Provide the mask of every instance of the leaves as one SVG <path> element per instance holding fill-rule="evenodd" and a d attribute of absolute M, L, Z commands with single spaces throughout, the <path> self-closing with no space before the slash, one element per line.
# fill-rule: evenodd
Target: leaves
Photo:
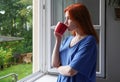
<path fill-rule="evenodd" d="M 116 7 L 120 7 L 120 0 L 109 0 L 108 5 Z"/>
<path fill-rule="evenodd" d="M 27 24 L 26 24 L 27 22 L 30 26 L 29 27 L 32 28 L 32 25 L 32 21 L 31 23 L 32 17 L 32 0 L 0 0 L 0 10 L 1 12 L 4 11 L 6 12 L 3 14 L 0 13 L 0 21 L 1 19 L 0 26 L 0 35 L 16 36 L 20 36 L 21 34 L 22 33 L 18 31 L 25 29 L 23 30 L 26 30 L 28 28 Z"/>
<path fill-rule="evenodd" d="M 11 60 L 9 60 L 11 56 L 11 55 L 15 53 L 19 53 L 32 52 L 32 0 L 0 0 L 0 30 L 0 35 L 11 36 L 18 37 L 22 37 L 25 39 L 21 41 L 7 42 L 5 42 L 0 44 L 0 63 L 2 64 L 3 62 L 3 55 L 1 54 L 5 54 L 4 53 L 8 55 L 5 59 L 7 59 L 7 61 L 6 62 Z M 3 10 L 4 12 L 4 14 L 1 13 Z M 4 51 L 8 51 L 8 53 L 6 52 Z M 1 49 L 2 46 L 3 49 Z M 12 50 L 7 50 L 10 49 Z"/>

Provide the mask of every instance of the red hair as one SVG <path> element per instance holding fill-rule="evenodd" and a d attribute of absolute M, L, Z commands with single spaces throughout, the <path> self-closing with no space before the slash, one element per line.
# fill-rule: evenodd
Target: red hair
<path fill-rule="evenodd" d="M 72 20 L 79 26 L 82 33 L 89 35 L 93 35 L 96 39 L 97 42 L 99 42 L 99 39 L 97 34 L 93 26 L 89 12 L 85 5 L 84 5 L 80 3 L 76 3 L 74 4 L 73 4 L 65 8 L 64 12 L 68 11 L 71 21 Z"/>

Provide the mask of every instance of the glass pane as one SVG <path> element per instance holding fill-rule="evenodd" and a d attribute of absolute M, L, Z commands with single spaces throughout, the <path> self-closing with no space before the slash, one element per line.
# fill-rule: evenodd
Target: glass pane
<path fill-rule="evenodd" d="M 93 24 L 95 25 L 99 25 L 99 0 L 52 0 L 52 4 L 51 8 L 52 10 L 51 15 L 51 19 L 52 23 L 51 21 L 51 26 L 56 25 L 58 21 L 64 21 L 64 8 L 67 6 L 76 2 L 81 2 L 85 4 L 90 12 Z"/>
<path fill-rule="evenodd" d="M 92 21 L 94 25 L 99 25 L 99 12 L 100 14 L 99 9 L 99 0 L 91 0 L 93 1 L 89 0 L 69 0 L 71 1 L 67 0 L 57 0 L 59 1 L 54 0 L 53 1 L 52 6 L 53 4 L 52 9 L 52 20 L 51 18 L 52 23 L 51 26 L 56 25 L 58 21 L 64 21 L 64 8 L 73 3 L 77 2 L 81 2 L 85 4 L 89 11 L 90 12 Z M 51 29 L 51 41 L 52 39 L 51 44 L 51 51 L 53 51 L 53 49 L 55 41 L 54 34 L 53 36 L 54 31 L 55 30 Z M 97 61 L 97 72 L 99 72 L 99 46 L 98 44 L 98 48 Z M 63 38 L 69 35 L 69 33 L 70 32 L 66 31 L 63 37 Z M 95 30 L 97 31 L 98 35 L 101 35 L 98 33 L 100 33 L 99 29 Z"/>
<path fill-rule="evenodd" d="M 55 26 L 56 25 L 58 21 L 64 21 L 64 8 L 69 5 L 77 2 L 81 2 L 81 3 L 85 4 L 88 9 L 90 13 L 93 24 L 94 25 L 100 25 L 100 21 L 102 20 L 104 19 L 102 19 L 100 20 L 100 12 L 101 14 L 100 9 L 100 7 L 102 8 L 101 9 L 104 9 L 103 6 L 101 6 L 99 5 L 102 4 L 101 5 L 105 3 L 102 3 L 105 1 L 100 0 L 61 0 L 57 1 L 55 0 L 51 0 L 53 1 L 52 4 L 52 8 L 51 6 L 52 10 L 51 21 L 52 21 L 51 26 Z M 103 69 L 100 67 L 104 67 L 104 66 L 103 62 L 101 66 L 100 64 L 101 62 L 100 58 L 105 54 L 100 54 L 102 53 L 101 49 L 101 45 L 105 44 L 103 43 L 105 42 L 101 43 L 101 41 L 98 46 L 96 47 L 98 47 L 97 62 L 97 72 L 101 72 L 102 71 L 99 71 Z M 97 32 L 99 36 L 100 41 L 99 39 L 100 42 L 101 40 L 105 37 L 100 35 L 101 31 L 100 29 L 96 29 Z M 63 38 L 69 35 L 69 32 L 66 31 L 63 37 Z M 51 41 L 52 47 L 50 48 L 53 48 L 54 43 L 53 39 L 54 41 L 53 36 L 52 38 L 52 43 Z M 105 13 L 102 13 L 102 17 L 104 14 Z M 100 3 L 100 2 L 101 1 L 103 2 Z M 54 35 L 50 35 L 52 36 Z M 98 73 L 97 75 L 99 75 Z"/>
<path fill-rule="evenodd" d="M 0 82 L 17 82 L 15 78 L 14 76 L 15 74 L 18 75 L 18 79 L 17 80 L 19 80 L 31 74 L 32 74 L 32 28 L 33 30 L 32 23 L 32 0 L 27 0 L 23 1 L 19 0 L 10 0 L 4 1 L 6 0 L 0 0 L 0 77 L 3 77 L 8 76 L 8 78 L 2 79 L 0 79 Z M 12 76 L 9 76 L 10 75 Z"/>
<path fill-rule="evenodd" d="M 94 25 L 99 25 L 99 16 L 100 10 L 99 6 L 100 8 L 99 0 L 77 0 L 77 2 L 81 2 L 85 4 L 89 11 L 91 15 L 92 21 Z"/>
<path fill-rule="evenodd" d="M 97 53 L 97 66 L 96 69 L 98 73 L 99 71 L 99 65 L 100 67 L 99 62 L 99 56 L 100 58 L 99 49 L 99 45 L 96 47 L 98 47 L 97 50 L 98 48 Z M 96 31 L 99 36 L 100 36 L 100 32 L 98 28 Z"/>
<path fill-rule="evenodd" d="M 71 4 L 75 2 L 74 0 L 69 0 L 71 1 L 67 0 L 52 0 L 52 1 L 51 5 L 52 3 L 51 10 L 52 10 L 51 15 L 51 26 L 52 26 L 56 25 L 58 21 L 64 21 L 64 9 L 66 6 Z"/>
<path fill-rule="evenodd" d="M 51 54 L 52 56 L 52 52 L 54 47 L 55 42 L 54 33 L 54 29 L 51 29 Z"/>
<path fill-rule="evenodd" d="M 62 21 L 63 16 L 62 18 L 63 15 L 62 12 L 63 14 L 63 5 L 62 0 L 52 0 L 53 2 L 51 8 L 52 6 L 51 10 L 52 8 L 51 17 L 51 26 L 56 25 L 58 21 Z"/>

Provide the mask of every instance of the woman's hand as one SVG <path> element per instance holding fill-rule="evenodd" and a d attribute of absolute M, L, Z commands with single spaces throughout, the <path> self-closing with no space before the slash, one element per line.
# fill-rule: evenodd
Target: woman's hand
<path fill-rule="evenodd" d="M 62 35 L 56 32 L 54 32 L 54 35 L 57 40 L 61 40 L 62 39 Z"/>
<path fill-rule="evenodd" d="M 68 65 L 66 66 L 60 66 L 57 68 L 59 73 L 65 76 L 73 76 L 77 74 L 77 71 L 73 69 Z"/>

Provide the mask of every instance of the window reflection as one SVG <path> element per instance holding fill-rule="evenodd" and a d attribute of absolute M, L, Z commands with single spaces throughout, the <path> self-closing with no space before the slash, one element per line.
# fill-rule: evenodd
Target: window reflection
<path fill-rule="evenodd" d="M 94 25 L 99 25 L 100 24 L 99 21 L 100 10 L 99 6 L 100 8 L 99 0 L 52 0 L 52 6 L 51 10 L 52 8 L 51 16 L 52 14 L 51 19 L 52 23 L 51 21 L 51 26 L 56 25 L 58 21 L 64 21 L 64 10 L 63 12 L 64 8 L 73 3 L 79 2 L 83 2 L 81 3 L 85 4 L 89 11 L 91 16 L 92 21 Z"/>

